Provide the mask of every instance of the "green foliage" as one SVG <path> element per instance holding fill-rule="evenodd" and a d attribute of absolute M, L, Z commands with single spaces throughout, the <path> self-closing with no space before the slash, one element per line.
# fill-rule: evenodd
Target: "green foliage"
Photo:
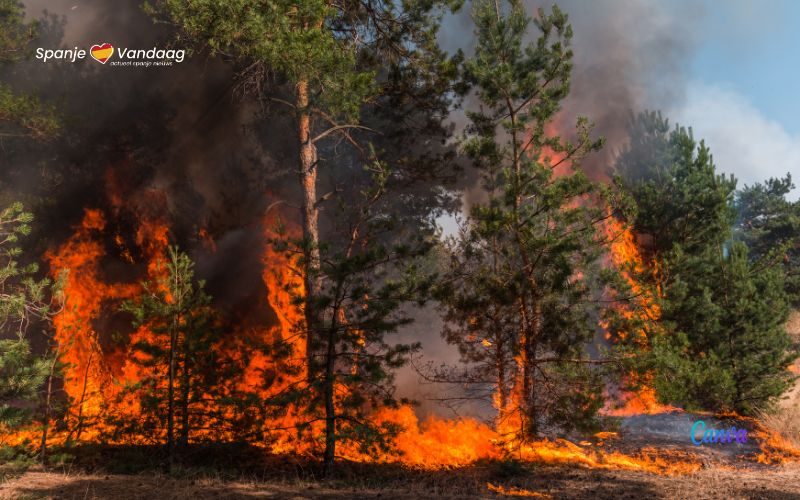
<path fill-rule="evenodd" d="M 689 129 L 677 126 L 670 131 L 669 122 L 656 112 L 645 112 L 635 117 L 630 130 L 630 145 L 620 156 L 617 169 L 624 185 L 636 202 L 638 213 L 632 222 L 636 233 L 649 236 L 645 248 L 648 257 L 661 257 L 678 245 L 686 252 L 698 251 L 710 244 L 720 245 L 729 238 L 734 215 L 732 199 L 736 184 L 734 177 L 717 174 L 709 149 L 701 141 L 698 145 Z"/>
<path fill-rule="evenodd" d="M 45 359 L 35 357 L 31 354 L 28 342 L 24 338 L 9 340 L 0 340 L 0 425 L 5 429 L 12 429 L 28 422 L 32 412 L 32 403 L 38 399 L 38 392 L 48 373 L 49 366 Z M 23 407 L 21 402 L 29 402 Z"/>
<path fill-rule="evenodd" d="M 36 463 L 36 458 L 27 442 L 16 446 L 0 446 L 0 485 L 10 479 L 20 476 Z"/>
<path fill-rule="evenodd" d="M 785 198 L 794 187 L 790 174 L 783 178 L 766 180 L 768 181 L 745 187 L 736 194 L 736 206 L 738 217 L 734 236 L 745 243 L 750 250 L 751 259 L 765 263 L 782 263 L 786 274 L 785 287 L 794 308 L 800 307 L 800 201 L 790 202 Z"/>
<path fill-rule="evenodd" d="M 376 410 L 408 402 L 394 397 L 393 371 L 407 363 L 411 355 L 420 348 L 419 343 L 409 344 L 391 343 L 388 337 L 413 320 L 402 306 L 423 299 L 434 278 L 424 269 L 423 259 L 431 247 L 431 241 L 403 225 L 387 196 L 387 182 L 392 173 L 388 166 L 371 155 L 372 162 L 364 166 L 373 182 L 356 198 L 339 204 L 336 211 L 337 228 L 343 232 L 321 247 L 321 292 L 315 299 L 315 306 L 320 312 L 319 336 L 312 337 L 308 384 L 296 387 L 308 421 L 323 420 L 333 425 L 333 434 L 326 437 L 367 454 L 391 449 L 391 439 L 401 429 L 395 424 L 375 420 Z M 303 242 L 292 240 L 279 229 L 271 244 L 295 263 L 301 259 Z M 301 307 L 304 297 L 299 289 L 289 288 L 296 306 Z"/>
<path fill-rule="evenodd" d="M 0 62 L 4 62 L 15 61 L 21 59 L 25 56 L 27 48 L 27 44 L 34 38 L 36 25 L 25 23 L 24 16 L 24 6 L 17 0 L 0 0 Z"/>
<path fill-rule="evenodd" d="M 28 326 L 32 321 L 48 318 L 52 308 L 47 293 L 51 284 L 49 280 L 36 280 L 37 265 L 33 264 L 24 267 L 18 264 L 23 252 L 18 245 L 20 238 L 30 233 L 30 224 L 34 217 L 23 209 L 22 204 L 16 203 L 0 211 L 0 291 L 0 330 L 6 338 L 0 341 L 0 426 L 12 429 L 27 422 L 32 413 L 42 383 L 49 372 L 49 362 L 31 354 L 30 347 L 25 335 Z M 58 288 L 52 291 L 58 298 Z"/>
<path fill-rule="evenodd" d="M 489 201 L 473 205 L 458 238 L 448 244 L 449 274 L 439 291 L 448 324 L 444 336 L 460 348 L 463 360 L 473 365 L 461 378 L 484 387 L 488 384 L 499 397 L 500 419 L 517 414 L 522 420 L 519 439 L 545 431 L 589 430 L 596 424 L 596 412 L 602 404 L 600 380 L 588 359 L 586 348 L 594 335 L 597 307 L 591 295 L 592 282 L 600 278 L 598 258 L 605 242 L 599 225 L 608 210 L 619 210 L 612 192 L 590 181 L 579 167 L 584 156 L 600 148 L 603 141 L 590 139 L 591 125 L 583 118 L 578 120 L 574 142 L 552 134 L 547 128 L 568 93 L 572 66 L 571 29 L 566 15 L 555 6 L 549 15 L 540 9 L 534 22 L 540 36 L 529 46 L 524 43 L 530 23 L 521 2 L 509 2 L 505 12 L 498 11 L 496 2 L 476 2 L 474 14 L 478 41 L 474 57 L 464 64 L 465 78 L 480 100 L 480 110 L 467 112 L 471 123 L 460 146 L 480 173 Z M 601 209 L 584 201 L 589 199 L 612 204 Z"/>
<path fill-rule="evenodd" d="M 336 6 L 324 0 L 305 0 L 300 2 L 288 0 L 254 2 L 246 0 L 200 0 L 186 3 L 178 0 L 164 0 L 148 5 L 147 10 L 154 15 L 164 14 L 179 25 L 190 39 L 204 41 L 213 52 L 232 55 L 262 64 L 266 71 L 276 73 L 290 82 L 307 81 L 314 91 L 314 105 L 330 111 L 334 115 L 357 116 L 361 103 L 375 93 L 374 74 L 370 71 L 357 71 L 356 60 L 359 46 L 356 40 L 346 34 L 347 23 L 352 20 Z"/>
<path fill-rule="evenodd" d="M 46 139 L 51 137 L 59 131 L 60 123 L 52 107 L 45 106 L 35 97 L 24 94 L 16 94 L 7 86 L 0 84 L 0 123 L 6 123 L 23 130 L 17 135 L 21 135 L 36 139 Z M 0 130 L 0 135 L 14 135 L 13 131 L 5 133 Z"/>
<path fill-rule="evenodd" d="M 639 368 L 651 371 L 659 399 L 693 409 L 733 410 L 747 414 L 771 405 L 789 386 L 792 379 L 786 368 L 796 357 L 784 328 L 788 313 L 787 296 L 784 290 L 785 273 L 780 263 L 761 258 L 752 258 L 747 244 L 733 241 L 735 178 L 717 174 L 708 148 L 695 142 L 689 130 L 677 126 L 670 133 L 668 123 L 658 113 L 643 113 L 632 125 L 630 146 L 621 156 L 618 170 L 622 181 L 639 206 L 633 225 L 645 250 L 645 266 L 636 277 L 658 302 L 660 313 L 656 318 L 636 318 L 648 334 L 652 350 Z M 753 247 L 756 256 L 771 255 L 776 239 L 760 241 L 756 229 L 739 237 Z M 745 192 L 739 204 L 757 210 L 766 193 L 757 189 Z M 764 218 L 756 216 L 750 222 L 751 229 L 765 222 Z M 776 191 L 781 192 L 781 186 L 773 185 Z"/>
<path fill-rule="evenodd" d="M 6 136 L 17 137 L 15 136 L 29 137 L 40 140 L 50 138 L 59 132 L 60 124 L 53 108 L 42 104 L 36 97 L 16 92 L 0 81 L 0 132 L 0 138 Z M 24 10 L 22 4 L 15 0 L 0 0 L 0 65 L 14 62 L 25 58 L 29 52 L 27 45 L 36 36 L 37 23 L 26 23 L 24 19 Z"/>
<path fill-rule="evenodd" d="M 752 265 L 745 245 L 736 242 L 725 255 L 720 252 L 680 257 L 681 265 L 670 265 L 670 278 L 664 282 L 665 296 L 662 320 L 670 325 L 667 334 L 656 339 L 654 351 L 657 362 L 656 388 L 664 398 L 696 409 L 729 410 L 750 414 L 769 406 L 790 387 L 794 378 L 786 369 L 797 356 L 784 329 L 788 308 L 783 287 L 783 273 L 781 267 L 759 268 Z"/>

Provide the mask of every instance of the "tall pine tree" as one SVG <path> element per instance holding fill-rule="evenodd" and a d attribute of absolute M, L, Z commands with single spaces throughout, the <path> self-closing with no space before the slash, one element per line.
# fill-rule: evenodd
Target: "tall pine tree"
<path fill-rule="evenodd" d="M 322 437 L 324 445 L 323 459 L 326 474 L 331 474 L 340 446 L 368 455 L 390 450 L 393 436 L 401 429 L 390 419 L 380 418 L 380 410 L 408 402 L 395 397 L 393 370 L 404 365 L 420 346 L 415 344 L 390 343 L 390 335 L 413 320 L 402 307 L 410 302 L 423 300 L 432 282 L 432 274 L 421 269 L 422 260 L 432 245 L 427 231 L 418 231 L 416 224 L 409 224 L 395 208 L 387 187 L 392 170 L 373 155 L 373 161 L 365 166 L 372 181 L 359 195 L 338 205 L 336 229 L 339 237 L 321 246 L 320 332 L 311 362 L 310 392 L 301 387 L 301 397 L 307 401 L 305 427 L 313 430 L 313 421 L 324 421 Z M 301 254 L 302 241 L 292 241 L 279 233 L 273 244 L 292 259 Z M 298 305 L 303 300 L 296 288 L 293 292 Z"/>
<path fill-rule="evenodd" d="M 393 2 L 338 2 L 326 0 L 281 1 L 203 0 L 188 3 L 177 0 L 157 0 L 147 9 L 156 16 L 163 16 L 181 28 L 188 37 L 202 43 L 214 53 L 240 60 L 248 67 L 242 75 L 243 88 L 252 89 L 271 104 L 285 108 L 293 118 L 298 173 L 302 195 L 301 207 L 304 243 L 303 276 L 305 288 L 304 312 L 309 339 L 306 343 L 309 367 L 322 319 L 317 302 L 322 287 L 319 218 L 321 204 L 334 193 L 320 196 L 318 192 L 318 177 L 323 160 L 317 152 L 320 146 L 342 142 L 357 146 L 354 134 L 367 128 L 361 124 L 361 107 L 381 96 L 383 83 L 377 79 L 378 73 L 384 71 L 404 73 L 410 77 L 400 79 L 411 88 L 437 71 L 449 72 L 435 39 L 442 7 L 449 3 L 457 5 L 458 1 Z M 290 95 L 260 92 L 271 82 L 270 75 L 290 86 Z"/>
<path fill-rule="evenodd" d="M 561 101 L 568 95 L 572 67 L 571 30 L 566 15 L 555 6 L 550 14 L 541 9 L 533 21 L 526 15 L 522 2 L 481 1 L 474 4 L 477 44 L 474 57 L 465 63 L 465 79 L 480 100 L 480 110 L 467 112 L 470 122 L 462 144 L 463 151 L 480 173 L 489 201 L 473 205 L 459 237 L 449 245 L 450 271 L 440 295 L 448 321 L 447 338 L 458 345 L 466 361 L 476 364 L 479 371 L 471 376 L 489 381 L 495 388 L 499 415 L 498 427 L 510 434 L 509 439 L 530 439 L 542 433 L 592 428 L 598 410 L 602 405 L 602 385 L 595 361 L 590 359 L 586 348 L 594 336 L 598 315 L 593 316 L 592 281 L 599 277 L 598 263 L 604 237 L 600 224 L 609 212 L 600 207 L 604 189 L 590 181 L 579 167 L 584 156 L 600 147 L 602 141 L 590 139 L 591 125 L 584 119 L 578 119 L 576 139 L 568 142 L 550 131 Z M 532 23 L 539 32 L 538 38 L 530 46 L 524 42 Z"/>

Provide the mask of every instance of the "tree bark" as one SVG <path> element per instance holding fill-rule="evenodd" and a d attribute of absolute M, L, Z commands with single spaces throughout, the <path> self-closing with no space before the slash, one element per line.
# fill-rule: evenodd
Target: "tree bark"
<path fill-rule="evenodd" d="M 309 90 L 308 81 L 300 80 L 296 86 L 296 107 L 298 115 L 299 171 L 303 195 L 302 205 L 303 223 L 304 255 L 305 264 L 304 273 L 305 297 L 304 312 L 306 323 L 306 358 L 308 369 L 309 382 L 313 380 L 313 346 L 315 336 L 314 332 L 318 325 L 318 313 L 315 307 L 315 299 L 319 295 L 321 287 L 318 218 L 319 213 L 317 205 L 316 185 L 317 179 L 317 151 L 312 139 L 311 113 L 309 107 Z"/>
<path fill-rule="evenodd" d="M 52 386 L 56 364 L 57 364 L 60 352 L 60 344 L 59 344 L 54 355 L 53 361 L 52 361 L 48 378 L 45 402 L 43 417 L 43 425 L 40 452 L 40 460 L 42 465 L 46 465 L 47 440 L 48 436 L 51 404 Z"/>
<path fill-rule="evenodd" d="M 493 321 L 495 357 L 495 368 L 497 384 L 497 393 L 498 397 L 496 402 L 499 420 L 502 421 L 507 415 L 508 398 L 507 375 L 507 371 L 505 353 L 505 340 L 503 336 L 503 329 L 496 317 Z"/>
<path fill-rule="evenodd" d="M 168 460 L 168 469 L 171 473 L 174 461 L 174 399 L 175 360 L 175 349 L 177 342 L 177 318 L 174 318 L 172 328 L 170 334 L 169 363 L 168 386 L 168 434 L 167 438 Z"/>
<path fill-rule="evenodd" d="M 327 477 L 332 473 L 335 459 L 336 435 L 336 418 L 334 401 L 335 375 L 334 371 L 336 358 L 335 331 L 336 325 L 334 323 L 328 332 L 326 357 L 325 362 L 325 376 L 324 391 L 326 424 L 325 435 L 324 466 L 324 472 Z"/>
<path fill-rule="evenodd" d="M 181 428 L 179 440 L 179 445 L 185 448 L 188 444 L 189 436 L 189 378 L 190 380 L 189 373 L 188 352 L 184 349 L 181 383 Z"/>

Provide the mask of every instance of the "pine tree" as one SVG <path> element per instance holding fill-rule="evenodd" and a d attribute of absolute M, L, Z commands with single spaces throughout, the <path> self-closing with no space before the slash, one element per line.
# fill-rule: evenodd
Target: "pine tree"
<path fill-rule="evenodd" d="M 36 97 L 16 91 L 0 81 L 0 132 L 0 138 L 15 137 L 28 137 L 36 139 L 44 139 L 54 136 L 61 126 L 52 109 L 42 104 Z M 24 9 L 22 4 L 16 0 L 0 0 L 0 66 L 24 59 L 30 53 L 28 45 L 36 37 L 37 23 L 26 23 L 24 19 Z"/>
<path fill-rule="evenodd" d="M 53 381 L 58 369 L 58 347 L 50 359 L 39 358 L 31 355 L 29 346 L 24 336 L 25 328 L 34 316 L 46 322 L 50 319 L 49 305 L 45 301 L 45 295 L 52 290 L 51 299 L 58 299 L 58 289 L 49 290 L 50 283 L 32 279 L 37 267 L 18 268 L 16 260 L 20 250 L 15 246 L 10 249 L 4 248 L 3 256 L 8 266 L 0 279 L 9 286 L 0 306 L 0 326 L 18 325 L 18 340 L 2 340 L 1 353 L 3 394 L 0 399 L 3 408 L 0 422 L 20 424 L 24 413 L 17 408 L 12 409 L 5 404 L 10 400 L 29 401 L 33 396 L 33 391 L 39 388 L 42 369 L 47 382 L 42 415 L 41 461 L 45 463 L 50 418 Z M 58 134 L 61 124 L 52 107 L 43 105 L 37 97 L 19 92 L 0 80 L 0 139 L 31 138 L 37 140 L 47 140 Z M 37 34 L 37 22 L 25 23 L 23 5 L 16 0 L 0 0 L 0 68 L 22 60 L 30 54 L 29 44 Z M 18 236 L 28 234 L 31 214 L 24 212 L 19 204 L 15 204 L 0 213 L 2 245 L 15 245 Z"/>
<path fill-rule="evenodd" d="M 757 183 L 751 186 L 746 186 L 736 194 L 736 211 L 738 216 L 735 231 L 736 239 L 743 241 L 750 250 L 750 259 L 764 263 L 782 262 L 786 274 L 785 285 L 791 304 L 796 308 L 800 307 L 800 201 L 791 202 L 785 198 L 794 188 L 791 175 L 787 174 L 783 179 L 769 179 L 763 183 Z"/>
<path fill-rule="evenodd" d="M 786 370 L 797 356 L 784 327 L 788 314 L 788 307 L 783 285 L 783 270 L 777 266 L 762 268 L 751 264 L 746 246 L 741 243 L 736 243 L 724 251 L 711 249 L 699 255 L 676 255 L 676 261 L 665 265 L 670 277 L 663 282 L 664 297 L 661 321 L 667 325 L 666 332 L 653 340 L 656 371 L 655 386 L 662 398 L 690 409 L 732 410 L 745 414 L 752 414 L 771 405 L 789 388 L 794 377 Z"/>
<path fill-rule="evenodd" d="M 34 277 L 37 271 L 37 265 L 20 266 L 19 262 L 22 252 L 19 246 L 19 238 L 29 234 L 33 215 L 24 211 L 22 205 L 17 203 L 0 211 L 0 288 L 3 292 L 0 296 L 0 324 L 4 338 L 0 342 L 0 426 L 5 431 L 12 430 L 29 421 L 32 414 L 33 403 L 38 401 L 42 385 L 50 372 L 51 361 L 32 354 L 26 334 L 29 324 L 39 319 L 48 319 L 52 306 L 47 300 L 47 294 L 51 283 L 47 280 L 37 281 Z"/>
<path fill-rule="evenodd" d="M 317 297 L 321 292 L 319 214 L 321 204 L 329 195 L 318 196 L 318 175 L 322 164 L 317 147 L 335 140 L 355 144 L 354 133 L 365 128 L 360 122 L 361 108 L 381 95 L 377 72 L 387 69 L 413 74 L 423 69 L 444 69 L 430 60 L 442 56 L 436 48 L 435 37 L 442 6 L 448 2 L 335 2 L 323 0 L 286 1 L 202 0 L 188 3 L 176 0 L 159 0 L 146 8 L 155 16 L 165 16 L 193 40 L 200 41 L 214 53 L 244 61 L 249 66 L 242 79 L 243 87 L 260 92 L 269 81 L 267 75 L 275 75 L 292 87 L 292 95 L 286 98 L 267 94 L 266 99 L 271 103 L 285 108 L 294 116 L 299 177 L 302 194 L 302 211 L 304 246 L 303 260 L 305 295 L 304 311 L 309 339 L 315 335 L 321 319 L 317 310 Z M 314 353 L 307 352 L 308 365 Z M 309 349 L 315 342 L 305 342 Z"/>
<path fill-rule="evenodd" d="M 258 2 L 204 0 L 188 3 L 171 0 L 156 1 L 147 9 L 156 16 L 163 16 L 181 28 L 182 33 L 218 54 L 244 64 L 246 69 L 241 76 L 241 90 L 254 91 L 260 99 L 284 109 L 294 118 L 295 146 L 302 197 L 303 257 L 298 263 L 304 280 L 303 307 L 308 385 L 324 390 L 317 380 L 330 376 L 314 370 L 326 370 L 315 359 L 328 359 L 329 333 L 327 275 L 321 255 L 323 246 L 341 247 L 342 241 L 327 241 L 319 232 L 320 207 L 344 198 L 342 185 L 350 181 L 334 178 L 329 193 L 319 196 L 320 175 L 330 160 L 319 154 L 320 149 L 345 165 L 360 165 L 370 162 L 367 145 L 377 132 L 363 125 L 362 115 L 367 107 L 384 108 L 372 115 L 370 125 L 385 125 L 391 129 L 375 142 L 397 153 L 390 182 L 408 185 L 411 178 L 433 177 L 440 153 L 409 154 L 409 150 L 426 150 L 415 141 L 410 148 L 401 146 L 423 131 L 432 131 L 445 138 L 441 124 L 446 116 L 447 95 L 455 66 L 438 48 L 436 34 L 445 7 L 457 7 L 461 1 L 393 2 L 334 2 L 325 0 Z M 333 441 L 328 438 L 324 458 L 328 470 L 333 462 Z M 428 192 L 429 198 L 445 198 L 435 189 Z M 351 147 L 348 155 L 341 155 L 339 145 Z M 412 116 L 421 126 L 408 126 Z M 316 394 L 318 400 L 330 399 L 330 395 Z M 406 176 L 396 174 L 404 167 Z M 398 137 L 411 129 L 415 132 Z"/>
<path fill-rule="evenodd" d="M 324 420 L 324 463 L 326 475 L 332 472 L 338 447 L 344 445 L 368 455 L 391 449 L 391 439 L 400 429 L 396 424 L 376 417 L 382 408 L 393 408 L 406 401 L 395 398 L 392 371 L 406 364 L 413 353 L 420 348 L 419 344 L 390 344 L 387 337 L 412 320 L 401 307 L 409 302 L 421 300 L 430 288 L 432 276 L 420 268 L 421 260 L 432 246 L 425 231 L 417 231 L 415 225 L 404 224 L 403 216 L 395 211 L 387 186 L 392 170 L 373 155 L 371 164 L 366 165 L 372 181 L 357 198 L 339 204 L 336 216 L 339 237 L 321 246 L 321 251 L 320 336 L 314 339 L 310 392 L 306 392 L 308 421 Z M 273 244 L 291 258 L 300 253 L 301 241 L 292 241 L 279 233 Z M 294 290 L 296 300 L 299 304 L 303 298 Z"/>
<path fill-rule="evenodd" d="M 736 185 L 735 178 L 717 173 L 709 150 L 702 141 L 698 145 L 690 130 L 677 126 L 671 130 L 668 121 L 657 112 L 645 112 L 636 116 L 630 128 L 630 145 L 620 156 L 617 165 L 617 172 L 636 203 L 639 211 L 633 221 L 633 229 L 639 236 L 646 260 L 662 258 L 678 245 L 689 254 L 708 245 L 721 245 L 729 238 L 734 216 L 732 198 Z"/>
<path fill-rule="evenodd" d="M 735 178 L 717 174 L 709 149 L 702 143 L 696 143 L 690 130 L 677 126 L 670 131 L 669 123 L 657 113 L 644 113 L 636 118 L 632 126 L 630 146 L 621 156 L 618 171 L 625 186 L 639 207 L 632 224 L 644 251 L 646 265 L 636 278 L 656 291 L 659 309 L 658 317 L 647 319 L 651 350 L 641 367 L 651 370 L 657 394 L 661 400 L 693 409 L 728 410 L 750 413 L 770 405 L 785 391 L 791 378 L 786 368 L 795 357 L 783 325 L 788 313 L 783 270 L 779 264 L 750 258 L 747 246 L 733 240 Z"/>
<path fill-rule="evenodd" d="M 193 427 L 197 425 L 197 414 L 202 412 L 205 382 L 200 375 L 204 364 L 213 363 L 213 345 L 217 339 L 218 331 L 211 327 L 210 297 L 204 292 L 204 283 L 194 279 L 194 265 L 189 256 L 174 247 L 170 247 L 167 260 L 160 263 L 160 277 L 154 282 L 142 283 L 144 292 L 138 299 L 123 303 L 123 310 L 132 314 L 134 328 L 145 333 L 137 335 L 131 347 L 133 360 L 142 368 L 142 376 L 134 386 L 127 389 L 140 397 L 142 423 L 137 425 L 143 426 L 156 435 L 164 435 L 164 426 L 170 468 L 174 462 L 176 443 L 183 446 L 188 444 Z"/>
<path fill-rule="evenodd" d="M 548 14 L 540 9 L 534 21 L 540 37 L 529 46 L 524 43 L 531 22 L 521 2 L 511 1 L 502 11 L 494 1 L 476 2 L 474 16 L 477 32 L 476 55 L 465 63 L 465 79 L 480 100 L 480 110 L 467 112 L 471 122 L 461 146 L 480 173 L 489 202 L 473 205 L 460 236 L 450 244 L 450 271 L 440 295 L 450 327 L 445 332 L 448 339 L 458 345 L 466 362 L 477 363 L 479 373 L 470 375 L 494 385 L 500 410 L 498 428 L 510 431 L 512 439 L 528 439 L 544 432 L 561 432 L 592 427 L 603 397 L 600 376 L 586 350 L 594 335 L 597 319 L 591 293 L 592 281 L 599 277 L 598 264 L 604 238 L 599 225 L 609 212 L 600 206 L 605 190 L 589 180 L 579 167 L 582 158 L 602 145 L 589 137 L 591 128 L 586 119 L 578 119 L 576 141 L 568 141 L 551 133 L 549 126 L 568 92 L 572 66 L 570 42 L 573 33 L 565 14 L 556 7 Z"/>

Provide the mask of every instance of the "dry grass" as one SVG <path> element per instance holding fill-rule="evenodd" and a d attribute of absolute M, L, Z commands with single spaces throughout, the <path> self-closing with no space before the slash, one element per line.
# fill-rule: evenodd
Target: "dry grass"
<path fill-rule="evenodd" d="M 776 432 L 788 443 L 796 448 L 800 449 L 800 378 L 797 383 L 786 395 L 777 409 L 769 413 L 764 412 L 757 416 L 766 429 Z M 796 343 L 800 343 L 800 311 L 793 311 L 786 326 L 787 331 Z M 794 373 L 800 375 L 800 360 L 799 358 L 791 369 Z"/>
<path fill-rule="evenodd" d="M 800 450 L 800 399 L 795 397 L 791 405 L 783 405 L 778 409 L 770 413 L 763 412 L 757 417 L 766 429 L 776 432 L 788 443 L 794 447 Z"/>

